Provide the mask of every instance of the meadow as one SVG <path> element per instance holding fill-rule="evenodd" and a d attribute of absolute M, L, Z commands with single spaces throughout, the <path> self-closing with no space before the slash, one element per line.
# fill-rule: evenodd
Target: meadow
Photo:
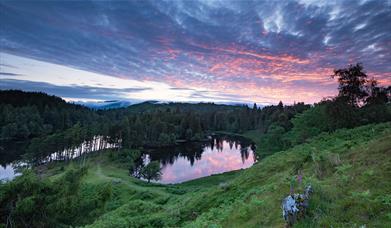
<path fill-rule="evenodd" d="M 284 223 L 281 213 L 281 201 L 289 192 L 289 180 L 301 169 L 304 175 L 303 184 L 295 187 L 295 192 L 301 192 L 305 184 L 312 184 L 314 191 L 307 217 L 297 223 L 294 227 L 359 227 L 364 225 L 368 227 L 386 227 L 391 225 L 391 184 L 388 179 L 391 175 L 391 128 L 389 123 L 367 125 L 349 130 L 341 129 L 333 133 L 323 133 L 308 142 L 263 158 L 249 169 L 230 172 L 173 185 L 149 184 L 129 176 L 126 167 L 111 160 L 110 155 L 113 151 L 108 150 L 90 155 L 87 160 L 88 171 L 81 181 L 81 194 L 88 194 L 89 190 L 106 184 L 111 186 L 112 196 L 99 213 L 80 215 L 83 219 L 79 225 L 90 227 L 156 227 L 160 226 L 173 227 L 179 226 L 194 227 L 283 227 Z M 53 180 L 64 174 L 64 169 L 77 169 L 81 163 L 76 160 L 68 164 L 62 163 L 53 164 L 43 173 L 47 178 Z M 243 135 L 257 137 L 253 132 L 248 132 Z M 94 221 L 95 216 L 99 217 Z"/>

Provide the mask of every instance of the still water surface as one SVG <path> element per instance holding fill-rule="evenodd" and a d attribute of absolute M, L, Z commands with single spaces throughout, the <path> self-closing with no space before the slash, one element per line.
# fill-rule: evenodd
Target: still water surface
<path fill-rule="evenodd" d="M 24 143 L 19 145 L 15 145 L 11 143 L 12 144 L 0 145 L 0 181 L 8 181 L 13 179 L 17 176 L 21 175 L 21 169 L 31 167 L 27 161 L 23 160 L 21 154 L 26 150 L 28 143 Z M 51 153 L 50 155 L 40 161 L 40 163 L 46 163 L 54 161 L 68 160 L 77 158 L 84 154 L 86 154 L 97 151 L 102 149 L 115 148 L 119 146 L 114 143 L 110 143 L 102 136 L 94 136 L 91 141 L 86 141 L 82 143 L 77 147 Z"/>
<path fill-rule="evenodd" d="M 159 161 L 162 174 L 161 178 L 157 182 L 166 184 L 177 183 L 234 170 L 249 168 L 256 160 L 255 149 L 252 143 L 243 138 L 228 136 L 213 136 L 210 140 L 203 142 L 192 142 L 182 143 L 176 146 L 152 149 L 146 150 L 139 162 L 140 167 L 145 165 L 152 161 Z M 98 136 L 94 138 L 95 148 L 91 148 L 91 144 L 83 143 L 78 147 L 73 149 L 71 154 L 67 151 L 56 152 L 44 159 L 44 162 L 49 162 L 55 160 L 73 159 L 85 153 L 89 153 L 97 150 L 96 148 L 103 148 L 98 145 L 104 144 L 104 148 L 115 148 L 116 144 L 111 144 L 104 142 L 102 137 Z M 0 161 L 0 180 L 11 180 L 20 174 L 20 167 L 26 167 L 27 163 L 20 161 Z"/>
<path fill-rule="evenodd" d="M 248 141 L 242 138 L 225 136 L 214 136 L 210 141 L 201 143 L 184 143 L 174 147 L 160 148 L 144 152 L 143 166 L 144 165 L 151 161 L 160 161 L 162 176 L 157 182 L 166 184 L 171 183 L 178 183 L 190 180 L 234 170 L 245 169 L 253 165 L 256 160 L 254 146 Z"/>

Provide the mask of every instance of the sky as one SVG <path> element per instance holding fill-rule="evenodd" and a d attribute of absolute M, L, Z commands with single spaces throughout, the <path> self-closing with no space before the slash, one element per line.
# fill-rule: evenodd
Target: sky
<path fill-rule="evenodd" d="M 31 91 L 41 91 L 59 96 L 67 100 L 78 101 L 126 100 L 133 101 L 154 100 L 188 102 L 204 102 L 276 104 L 281 100 L 286 104 L 297 102 L 313 103 L 337 94 L 337 81 L 331 78 L 334 69 L 361 62 L 370 77 L 374 77 L 384 86 L 391 85 L 391 0 L 340 0 L 234 1 L 225 0 L 147 1 L 0 1 L 0 89 L 19 89 Z"/>

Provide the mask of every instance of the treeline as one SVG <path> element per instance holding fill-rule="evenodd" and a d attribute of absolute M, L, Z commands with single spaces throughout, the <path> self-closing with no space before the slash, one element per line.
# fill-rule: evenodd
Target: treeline
<path fill-rule="evenodd" d="M 37 137 L 47 136 L 54 133 L 63 131 L 79 123 L 83 125 L 91 124 L 99 122 L 99 115 L 88 108 L 78 105 L 68 103 L 58 97 L 48 95 L 44 93 L 36 92 L 26 92 L 15 90 L 0 90 L 0 141 L 6 141 L 25 140 Z"/>
<path fill-rule="evenodd" d="M 289 130 L 293 125 L 290 121 L 296 114 L 301 113 L 311 106 L 300 103 L 290 106 L 284 106 L 281 101 L 278 105 L 259 108 L 255 105 L 252 109 L 246 106 L 218 106 L 211 104 L 205 104 L 191 105 L 191 109 L 187 104 L 183 104 L 186 108 L 182 109 L 180 104 L 171 104 L 152 106 L 148 109 L 140 112 L 136 112 L 131 108 L 106 111 L 99 111 L 99 118 L 100 122 L 86 124 L 86 125 L 77 124 L 63 131 L 41 137 L 34 138 L 28 147 L 27 151 L 30 159 L 38 162 L 48 156 L 53 152 L 66 151 L 64 159 L 71 157 L 77 152 L 79 146 L 83 143 L 90 145 L 91 151 L 105 148 L 104 144 L 114 144 L 122 148 L 156 147 L 174 145 L 178 140 L 195 141 L 204 140 L 207 134 L 214 131 L 226 131 L 240 133 L 254 129 L 260 129 L 266 133 L 269 128 L 269 126 L 276 123 L 283 127 L 285 131 Z M 98 135 L 103 141 L 98 149 L 94 144 L 97 142 L 93 138 Z M 204 107 L 198 110 L 197 106 Z"/>
<path fill-rule="evenodd" d="M 270 153 L 288 148 L 293 145 L 305 142 L 309 138 L 324 132 L 330 132 L 340 128 L 350 128 L 365 124 L 390 121 L 391 117 L 389 103 L 391 89 L 378 86 L 376 81 L 368 78 L 361 65 L 357 64 L 344 69 L 335 70 L 334 75 L 339 81 L 339 94 L 335 98 L 323 100 L 312 107 L 301 102 L 287 106 L 281 102 L 277 105 L 267 106 L 259 109 L 256 104 L 251 108 L 247 106 L 218 105 L 211 103 L 190 104 L 186 103 L 176 103 L 160 104 L 152 102 L 145 102 L 125 108 L 109 110 L 93 110 L 77 105 L 67 103 L 59 98 L 41 93 L 31 93 L 10 90 L 0 92 L 0 114 L 1 140 L 6 141 L 25 139 L 32 139 L 27 151 L 31 158 L 41 159 L 53 152 L 68 151 L 72 154 L 81 143 L 96 144 L 94 137 L 101 136 L 105 143 L 115 144 L 122 148 L 136 148 L 148 146 L 166 146 L 175 144 L 179 140 L 204 140 L 207 134 L 214 131 L 225 131 L 239 133 L 255 130 L 259 133 L 262 147 L 258 150 Z"/>
<path fill-rule="evenodd" d="M 173 145 L 179 140 L 203 140 L 210 131 L 226 131 L 241 133 L 253 129 L 261 129 L 265 132 L 272 123 L 277 123 L 287 129 L 292 128 L 290 119 L 298 113 L 302 112 L 311 106 L 300 103 L 284 107 L 281 101 L 277 106 L 270 106 L 259 109 L 255 103 L 251 109 L 247 106 L 218 105 L 211 103 L 201 103 L 197 104 L 179 103 L 158 104 L 151 102 L 146 102 L 124 108 L 109 110 L 92 110 L 82 106 L 68 103 L 57 97 L 47 95 L 43 93 L 27 92 L 9 90 L 0 92 L 0 112 L 1 142 L 12 142 L 18 140 L 31 140 L 27 149 L 29 159 L 37 162 L 48 157 L 53 152 L 64 152 L 64 159 L 71 157 L 78 152 L 78 147 L 83 143 L 90 145 L 91 150 L 100 149 L 95 146 L 96 142 L 95 137 L 99 135 L 104 142 L 99 143 L 100 147 L 105 143 L 115 144 L 123 148 L 137 148 L 145 146 L 162 146 Z"/>
<path fill-rule="evenodd" d="M 158 146 L 171 145 L 177 140 L 200 140 L 204 139 L 206 133 L 214 131 L 228 131 L 237 133 L 241 133 L 251 129 L 264 128 L 276 121 L 287 128 L 291 127 L 289 121 L 295 114 L 300 113 L 309 108 L 309 105 L 304 105 L 304 103 L 299 103 L 292 106 L 283 107 L 282 103 L 276 106 L 271 106 L 261 109 L 254 105 L 253 109 L 246 106 L 227 106 L 223 108 L 218 108 L 214 105 L 198 104 L 204 109 L 197 109 L 198 105 L 193 105 L 194 109 L 182 109 L 179 104 L 162 106 L 165 108 L 152 109 L 147 112 L 137 113 L 128 113 L 122 116 L 122 120 L 117 120 L 117 123 L 106 127 L 109 131 L 110 138 L 122 138 L 122 146 L 129 148 L 143 146 Z M 117 112 L 113 109 L 112 113 Z M 112 119 L 109 123 L 113 123 Z"/>
<path fill-rule="evenodd" d="M 271 124 L 261 139 L 263 145 L 260 152 L 270 153 L 286 149 L 292 146 L 306 142 L 307 140 L 324 132 L 332 132 L 338 129 L 345 128 L 353 128 L 361 125 L 391 121 L 391 107 L 390 103 L 391 93 L 391 86 L 387 87 L 382 87 L 378 85 L 377 81 L 373 79 L 369 79 L 361 64 L 357 64 L 341 69 L 335 70 L 332 77 L 337 79 L 339 84 L 338 88 L 339 92 L 337 96 L 333 98 L 323 100 L 304 112 L 295 116 L 290 122 L 291 129 L 277 122 Z"/>
<path fill-rule="evenodd" d="M 120 146 L 120 142 L 111 140 L 108 136 L 100 135 L 95 135 L 100 132 L 91 127 L 83 127 L 79 124 L 77 124 L 61 132 L 56 133 L 43 137 L 33 138 L 27 147 L 25 157 L 34 164 L 40 164 L 41 162 L 45 162 L 53 160 L 68 160 L 91 152 L 114 147 L 119 148 Z"/>

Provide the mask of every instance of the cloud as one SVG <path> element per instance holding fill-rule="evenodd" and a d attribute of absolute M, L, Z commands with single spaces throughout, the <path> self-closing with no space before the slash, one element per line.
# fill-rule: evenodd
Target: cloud
<path fill-rule="evenodd" d="M 172 87 L 174 88 L 170 88 L 170 90 L 179 91 L 197 91 L 195 89 L 189 88 L 182 88 Z"/>
<path fill-rule="evenodd" d="M 3 23 L 0 29 L 1 52 L 57 64 L 86 71 L 113 76 L 124 79 L 165 83 L 172 87 L 178 86 L 211 91 L 217 90 L 222 94 L 234 93 L 230 99 L 253 99 L 258 102 L 277 102 L 282 99 L 311 102 L 320 100 L 322 96 L 336 94 L 336 86 L 327 77 L 333 69 L 343 67 L 350 63 L 362 62 L 370 76 L 377 76 L 383 84 L 391 84 L 389 77 L 391 70 L 391 9 L 390 1 L 314 1 L 310 0 L 282 1 L 193 1 L 152 1 L 108 2 L 94 1 L 72 2 L 54 1 L 32 2 L 4 1 L 0 3 L 0 19 Z M 262 94 L 254 90 L 273 92 L 275 94 Z M 15 69 L 6 68 L 8 73 L 19 72 Z M 292 90 L 302 92 L 292 94 Z"/>
<path fill-rule="evenodd" d="M 11 73 L 7 72 L 0 72 L 0 75 L 9 76 L 19 76 L 20 74 Z"/>
<path fill-rule="evenodd" d="M 11 88 L 16 89 L 27 91 L 41 91 L 46 93 L 68 98 L 87 99 L 112 100 L 124 99 L 124 94 L 135 93 L 145 90 L 149 90 L 151 88 L 130 88 L 118 89 L 98 87 L 82 86 L 60 86 L 42 82 L 36 82 L 24 80 L 2 79 L 2 83 L 0 85 L 0 89 L 7 89 Z"/>
<path fill-rule="evenodd" d="M 151 98 L 161 101 L 175 101 L 182 102 L 186 101 L 197 102 L 202 101 L 229 102 L 228 97 L 218 91 L 184 86 L 176 87 L 171 86 L 165 83 L 146 80 L 135 80 L 90 72 L 63 66 L 12 55 L 0 53 L 0 59 L 4 59 L 8 66 L 6 70 L 12 66 L 18 64 L 24 66 L 15 70 L 20 76 L 16 78 L 5 75 L 0 75 L 3 82 L 2 89 L 14 89 L 16 88 L 29 90 L 44 91 L 69 99 L 79 97 L 84 100 L 88 99 L 93 100 L 110 98 L 115 95 L 113 99 L 136 100 L 151 100 Z M 205 97 L 197 97 L 192 95 L 198 93 L 202 93 Z"/>

